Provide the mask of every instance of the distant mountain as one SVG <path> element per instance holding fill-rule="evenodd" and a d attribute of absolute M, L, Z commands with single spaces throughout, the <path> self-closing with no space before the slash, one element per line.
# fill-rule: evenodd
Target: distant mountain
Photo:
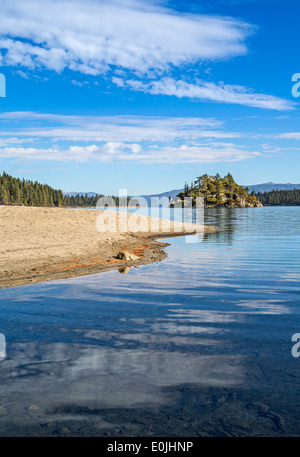
<path fill-rule="evenodd" d="M 146 195 L 138 195 L 140 196 L 134 195 L 130 196 L 131 198 L 134 197 L 138 199 L 142 197 L 146 200 L 148 205 L 150 206 L 152 196 L 153 197 L 159 197 L 157 198 L 167 197 L 169 200 L 169 197 L 173 198 L 174 197 L 180 192 L 184 189 L 174 189 L 176 190 L 167 191 L 162 193 Z M 94 192 L 64 192 L 63 194 L 71 197 L 72 196 L 81 195 L 85 196 L 87 194 L 89 198 L 97 195 L 101 195 Z M 141 203 L 143 202 L 140 199 Z"/>
<path fill-rule="evenodd" d="M 137 196 L 138 195 L 132 196 L 138 199 L 141 197 L 146 200 L 148 205 L 150 206 L 151 202 L 151 198 L 154 197 L 161 198 L 166 197 L 169 201 L 169 197 L 173 198 L 174 197 L 178 195 L 179 193 L 183 191 L 183 189 L 174 189 L 176 190 L 167 191 L 162 193 L 145 195 L 141 195 Z"/>
<path fill-rule="evenodd" d="M 269 182 L 267 183 L 259 184 L 255 185 L 243 186 L 244 187 L 248 187 L 251 194 L 252 191 L 256 192 L 254 193 L 261 192 L 268 192 L 274 190 L 293 190 L 294 188 L 299 189 L 300 189 L 300 184 L 284 183 L 277 183 Z"/>
<path fill-rule="evenodd" d="M 165 197 L 173 197 L 177 195 L 184 190 L 182 189 L 174 189 L 176 190 L 167 191 L 162 193 L 146 195 L 141 195 L 141 196 L 146 198 L 153 197 L 160 197 L 158 198 Z"/>
<path fill-rule="evenodd" d="M 101 195 L 94 192 L 63 192 L 64 195 L 66 196 L 66 195 L 71 197 L 72 196 L 80 195 L 81 196 L 85 196 L 87 193 L 88 197 L 92 197 L 97 195 Z"/>

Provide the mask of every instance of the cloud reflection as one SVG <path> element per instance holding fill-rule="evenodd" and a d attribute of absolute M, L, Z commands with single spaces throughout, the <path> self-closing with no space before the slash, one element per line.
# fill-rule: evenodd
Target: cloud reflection
<path fill-rule="evenodd" d="M 124 407 L 129 408 L 151 405 L 164 405 L 170 402 L 165 393 L 165 388 L 187 384 L 194 384 L 206 386 L 233 386 L 243 382 L 243 357 L 235 355 L 209 355 L 198 352 L 169 351 L 162 349 L 124 349 L 108 347 L 84 345 L 75 345 L 64 343 L 41 345 L 31 342 L 13 345 L 9 352 L 14 356 L 1 363 L 2 379 L 2 395 L 6 396 L 12 393 L 21 405 L 39 404 L 41 409 L 45 411 L 54 407 L 69 403 L 76 404 L 91 402 L 102 408 Z"/>

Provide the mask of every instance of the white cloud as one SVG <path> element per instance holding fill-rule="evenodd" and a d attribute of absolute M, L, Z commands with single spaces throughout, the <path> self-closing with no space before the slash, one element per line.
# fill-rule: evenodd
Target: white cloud
<path fill-rule="evenodd" d="M 1 26 L 0 31 L 0 61 L 2 66 L 8 65 L 33 71 L 40 69 L 48 69 L 59 73 L 67 69 L 87 75 L 95 76 L 107 74 L 112 82 L 116 85 L 155 94 L 171 95 L 213 101 L 238 104 L 252 107 L 285 110 L 292 109 L 292 102 L 268 95 L 253 93 L 242 87 L 201 81 L 193 84 L 167 77 L 174 69 L 180 73 L 202 62 L 226 59 L 247 54 L 246 39 L 254 30 L 253 26 L 241 20 L 229 17 L 219 17 L 207 14 L 190 14 L 175 11 L 148 0 L 42 0 L 1 0 L 0 5 Z M 77 80 L 71 80 L 73 84 L 82 85 Z"/>
<path fill-rule="evenodd" d="M 141 152 L 142 148 L 139 144 L 134 144 L 118 142 L 106 142 L 102 148 L 98 148 L 98 152 L 101 151 L 108 155 L 108 156 L 112 154 L 120 154 L 120 151 L 127 150 L 132 153 L 136 154 L 140 152 Z"/>
<path fill-rule="evenodd" d="M 300 138 L 300 132 L 286 132 L 288 133 L 284 133 L 276 135 L 275 136 L 276 138 L 285 139 L 290 139 L 299 140 Z"/>
<path fill-rule="evenodd" d="M 156 80 L 145 83 L 139 80 L 131 80 L 123 81 L 119 78 L 115 78 L 114 82 L 121 87 L 127 86 L 133 89 L 153 94 L 158 94 L 175 96 L 180 98 L 184 97 L 196 99 L 208 100 L 218 102 L 239 104 L 246 106 L 276 110 L 289 110 L 294 108 L 294 103 L 284 99 L 270 95 L 255 93 L 251 90 L 242 86 L 233 85 L 217 84 L 205 81 L 197 81 L 197 84 L 193 84 L 180 80 L 179 81 L 169 77 L 165 77 L 159 80 Z"/>
<path fill-rule="evenodd" d="M 83 82 L 75 80 L 71 80 L 71 83 L 76 86 L 83 87 L 86 83 L 87 85 L 87 82 Z"/>
<path fill-rule="evenodd" d="M 7 147 L 0 149 L 0 157 L 26 159 L 85 162 L 93 161 L 112 162 L 116 161 L 121 162 L 150 163 L 161 163 L 165 164 L 170 163 L 205 163 L 235 161 L 247 160 L 258 156 L 260 152 L 254 151 L 248 151 L 242 147 L 232 144 L 220 143 L 197 145 L 192 146 L 184 144 L 177 146 L 173 146 L 151 147 L 142 149 L 140 145 L 136 145 L 121 143 L 106 143 L 104 145 L 72 146 L 65 149 L 56 147 L 47 149 L 41 148 Z M 138 155 L 135 147 L 138 146 Z"/>
<path fill-rule="evenodd" d="M 17 70 L 16 73 L 17 74 L 23 78 L 24 79 L 28 79 L 28 75 L 24 72 L 21 70 Z"/>
<path fill-rule="evenodd" d="M 145 74 L 149 71 L 161 72 L 166 70 L 171 66 L 179 66 L 201 60 L 225 58 L 246 54 L 245 39 L 253 29 L 250 25 L 234 18 L 224 18 L 207 15 L 179 13 L 142 0 L 105 0 L 101 1 L 91 0 L 45 0 L 41 2 L 37 0 L 13 0 L 2 0 L 0 6 L 1 27 L 0 34 L 0 46 L 4 51 L 4 64 L 35 68 L 41 66 L 60 72 L 64 68 L 95 75 L 106 72 L 109 68 L 121 68 Z"/>
<path fill-rule="evenodd" d="M 239 144 L 241 135 L 225 130 L 223 124 L 219 120 L 211 118 L 136 116 L 71 116 L 31 112 L 9 112 L 0 114 L 0 125 L 6 126 L 0 133 L 0 158 L 36 159 L 62 161 L 91 162 L 95 161 L 124 163 L 128 162 L 160 164 L 177 163 L 204 163 L 236 161 L 246 160 L 258 157 L 261 153 L 254 147 L 244 147 Z"/>
<path fill-rule="evenodd" d="M 126 84 L 123 80 L 122 78 L 113 76 L 112 78 L 112 82 L 118 86 L 119 87 L 125 87 L 126 85 Z"/>
<path fill-rule="evenodd" d="M 200 138 L 235 138 L 240 136 L 237 132 L 224 131 L 222 122 L 212 118 L 182 117 L 144 116 L 75 116 L 28 112 L 5 112 L 0 114 L 0 122 L 6 127 L 1 130 L 0 136 L 32 137 L 85 142 L 91 141 L 136 143 L 141 142 L 169 142 L 175 140 L 196 140 Z"/>
<path fill-rule="evenodd" d="M 241 161 L 255 158 L 261 154 L 257 151 L 249 151 L 242 147 L 231 143 L 226 144 L 222 142 L 218 143 L 215 142 L 211 144 L 195 145 L 192 146 L 184 144 L 178 147 L 174 147 L 166 146 L 155 153 L 155 156 L 152 150 L 141 159 L 146 163 L 164 163 L 168 162 L 175 163 L 206 163 L 234 161 Z"/>
<path fill-rule="evenodd" d="M 32 138 L 25 138 L 7 137 L 3 137 L 5 138 L 0 138 L 0 147 L 4 147 L 8 145 L 15 145 L 33 142 L 35 140 Z"/>

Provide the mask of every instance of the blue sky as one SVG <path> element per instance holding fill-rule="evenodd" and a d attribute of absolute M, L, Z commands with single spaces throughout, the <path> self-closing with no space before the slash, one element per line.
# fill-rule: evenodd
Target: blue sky
<path fill-rule="evenodd" d="M 153 193 L 179 188 L 204 173 L 225 175 L 229 170 L 240 184 L 247 185 L 270 181 L 300 183 L 300 123 L 300 99 L 292 96 L 292 74 L 300 73 L 298 25 L 300 9 L 299 1 L 263 0 L 142 1 L 130 0 L 13 0 L 2 0 L 0 6 L 0 72 L 6 77 L 6 97 L 0 97 L 0 170 L 16 176 L 47 183 L 64 191 L 92 191 L 117 195 L 119 188 L 127 188 L 130 195 Z"/>

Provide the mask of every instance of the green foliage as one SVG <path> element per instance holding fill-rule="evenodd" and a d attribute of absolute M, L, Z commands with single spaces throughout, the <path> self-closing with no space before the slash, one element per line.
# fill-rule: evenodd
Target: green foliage
<path fill-rule="evenodd" d="M 104 196 L 102 195 L 88 196 L 87 194 L 83 195 L 67 196 L 69 195 L 64 196 L 62 191 L 54 189 L 48 185 L 23 179 L 15 178 L 4 172 L 0 177 L 0 205 L 15 205 L 34 206 L 57 207 L 95 207 L 99 198 Z M 119 204 L 119 198 L 114 196 L 113 197 L 117 207 Z"/>
<path fill-rule="evenodd" d="M 231 174 L 229 172 L 223 179 L 218 173 L 214 176 L 210 176 L 207 174 L 197 177 L 190 189 L 186 184 L 183 191 L 178 195 L 183 201 L 185 197 L 192 197 L 195 203 L 197 197 L 205 197 L 205 205 L 208 207 L 238 207 L 257 206 L 261 206 L 261 204 L 253 193 L 249 196 L 249 189 L 243 187 L 237 184 Z"/>
<path fill-rule="evenodd" d="M 97 201 L 100 197 L 103 197 L 103 195 L 88 196 L 87 194 L 83 195 L 77 194 L 78 195 L 67 196 L 69 195 L 64 196 L 64 206 L 71 207 L 96 207 Z"/>
<path fill-rule="evenodd" d="M 15 178 L 4 172 L 0 176 L 0 204 L 3 205 L 46 206 L 64 206 L 64 196 L 61 190 L 56 190 L 45 184 L 42 184 L 28 180 Z"/>
<path fill-rule="evenodd" d="M 217 198 L 207 198 L 206 200 L 207 204 L 216 204 L 217 202 Z"/>
<path fill-rule="evenodd" d="M 254 191 L 252 194 L 256 196 L 261 202 L 265 206 L 300 206 L 300 189 L 294 189 L 292 190 L 275 190 L 267 192 L 261 193 L 261 192 L 254 194 Z"/>

